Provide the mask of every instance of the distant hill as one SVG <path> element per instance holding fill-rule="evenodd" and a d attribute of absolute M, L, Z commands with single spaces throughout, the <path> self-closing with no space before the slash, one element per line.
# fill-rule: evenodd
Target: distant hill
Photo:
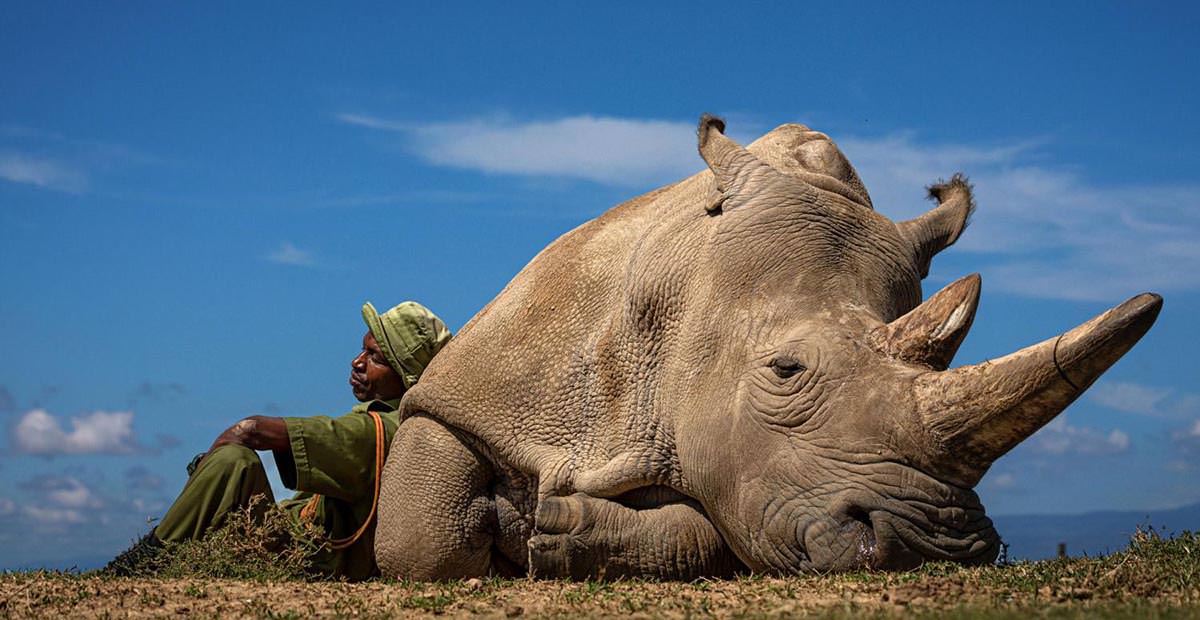
<path fill-rule="evenodd" d="M 1185 530 L 1200 531 L 1200 503 L 1174 509 L 1157 511 L 1103 511 L 1072 515 L 1004 515 L 991 517 L 1003 541 L 1009 545 L 1009 559 L 1044 559 L 1056 556 L 1058 543 L 1065 542 L 1069 556 L 1100 555 L 1123 549 L 1138 526 L 1149 526 L 1168 534 Z"/>

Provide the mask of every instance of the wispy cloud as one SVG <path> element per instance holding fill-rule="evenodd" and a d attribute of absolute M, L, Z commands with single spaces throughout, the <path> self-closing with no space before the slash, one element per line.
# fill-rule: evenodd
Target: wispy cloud
<path fill-rule="evenodd" d="M 402 132 L 411 130 L 415 127 L 412 125 L 365 115 L 357 114 L 344 113 L 336 115 L 337 119 L 344 123 L 377 130 Z"/>
<path fill-rule="evenodd" d="M 58 508 L 35 505 L 27 505 L 22 507 L 22 512 L 25 517 L 37 524 L 39 529 L 43 531 L 55 531 L 59 528 L 66 525 L 76 525 L 88 522 L 84 512 L 77 509 Z"/>
<path fill-rule="evenodd" d="M 486 193 L 447 189 L 445 190 L 427 190 L 350 195 L 316 200 L 311 202 L 312 206 L 329 208 L 392 205 L 427 206 L 431 204 L 454 205 L 485 203 L 493 197 Z"/>
<path fill-rule="evenodd" d="M 56 160 L 9 151 L 0 152 L 0 179 L 14 183 L 31 185 L 52 190 L 74 193 L 83 192 L 88 187 L 88 179 L 86 173 L 80 169 Z"/>
<path fill-rule="evenodd" d="M 955 249 L 989 255 L 995 259 L 987 271 L 989 285 L 997 289 L 1034 297 L 1110 302 L 1146 290 L 1194 290 L 1200 287 L 1200 184 L 1096 185 L 1075 172 L 1046 165 L 1037 152 L 1038 141 L 996 146 L 960 144 L 931 145 L 918 143 L 910 133 L 875 139 L 850 138 L 839 141 L 870 190 L 877 209 L 896 220 L 914 217 L 930 206 L 918 200 L 920 186 L 959 170 L 967 173 L 975 185 L 979 207 L 972 225 Z"/>
<path fill-rule="evenodd" d="M 1127 452 L 1131 444 L 1128 434 L 1118 428 L 1107 432 L 1088 427 L 1071 426 L 1064 417 L 1060 416 L 1036 433 L 1030 440 L 1031 449 L 1044 454 L 1061 455 L 1070 453 L 1089 455 L 1117 454 Z"/>
<path fill-rule="evenodd" d="M 74 476 L 68 475 L 39 475 L 20 484 L 21 488 L 34 494 L 43 500 L 56 507 L 72 509 L 97 508 L 102 507 L 103 503 L 90 488 Z"/>
<path fill-rule="evenodd" d="M 33 496 L 31 500 L 19 506 L 21 516 L 35 524 L 39 531 L 52 531 L 66 525 L 75 525 L 90 522 L 98 515 L 97 511 L 106 507 L 105 503 L 91 488 L 75 477 L 67 475 L 40 475 L 20 483 L 20 487 Z"/>
<path fill-rule="evenodd" d="M 132 538 L 145 532 L 148 517 L 161 516 L 167 505 L 161 485 L 155 485 L 149 472 L 138 472 L 137 485 L 130 476 L 125 485 L 106 485 L 102 471 L 74 465 L 62 473 L 45 473 L 17 482 L 12 494 L 0 498 L 0 537 L 5 552 L 0 559 L 0 564 L 6 568 L 42 565 L 46 558 L 70 549 L 87 551 L 86 555 L 115 553 L 126 546 Z"/>
<path fill-rule="evenodd" d="M 54 131 L 14 124 L 2 124 L 0 128 L 0 180 L 67 193 L 84 193 L 92 190 L 93 181 L 108 172 L 134 166 L 160 164 L 164 163 L 160 158 L 120 144 L 68 136 Z"/>
<path fill-rule="evenodd" d="M 43 409 L 33 409 L 22 416 L 12 430 L 13 444 L 17 451 L 29 454 L 43 455 L 86 454 L 115 454 L 132 453 L 139 448 L 132 426 L 133 412 L 112 412 L 98 411 L 70 420 L 71 430 L 67 432 L 58 418 Z"/>
<path fill-rule="evenodd" d="M 16 483 L 21 494 L 0 499 L 0 538 L 17 533 L 22 536 L 52 534 L 60 537 L 53 540 L 58 545 L 95 545 L 97 540 L 122 532 L 144 531 L 146 517 L 161 514 L 167 503 L 161 493 L 165 481 L 139 465 L 126 471 L 126 484 L 119 487 L 104 484 L 104 475 L 98 471 L 75 467 L 66 472 L 40 474 Z"/>
<path fill-rule="evenodd" d="M 1177 417 L 1188 416 L 1200 412 L 1200 394 L 1180 393 L 1171 388 L 1150 386 L 1132 382 L 1102 381 L 1091 387 L 1087 393 L 1089 399 L 1103 406 L 1119 411 L 1157 417 Z"/>
<path fill-rule="evenodd" d="M 183 384 L 173 381 L 160 383 L 158 382 L 144 381 L 134 389 L 129 399 L 131 403 L 138 403 L 146 401 L 157 402 L 170 402 L 175 401 L 187 395 L 187 389 Z"/>
<path fill-rule="evenodd" d="M 1007 490 L 1017 488 L 1017 479 L 1013 474 L 1005 472 L 987 476 L 987 483 L 990 487 L 1001 490 Z"/>
<path fill-rule="evenodd" d="M 314 266 L 315 260 L 311 252 L 299 248 L 290 242 L 284 241 L 275 249 L 269 253 L 266 257 L 268 261 L 280 264 L 294 266 Z"/>
<path fill-rule="evenodd" d="M 583 115 L 540 121 L 517 121 L 503 118 L 420 124 L 405 123 L 356 114 L 344 114 L 337 117 L 343 122 L 366 128 L 403 134 L 409 149 L 432 164 L 499 174 L 576 178 L 610 185 L 633 186 L 654 182 L 665 182 L 697 172 L 704 166 L 696 154 L 694 123 L 651 119 L 636 119 Z"/>
<path fill-rule="evenodd" d="M 1194 455 L 1200 455 L 1200 418 L 1192 421 L 1186 426 L 1172 432 L 1171 437 L 1176 446 L 1182 450 L 1184 454 L 1193 457 L 1189 462 L 1194 461 Z"/>
<path fill-rule="evenodd" d="M 869 188 L 877 209 L 897 221 L 914 217 L 931 207 L 922 198 L 923 186 L 958 171 L 966 172 L 976 186 L 979 208 L 972 226 L 955 249 L 988 256 L 988 288 L 1027 296 L 1088 301 L 1115 301 L 1144 290 L 1171 291 L 1200 289 L 1200 184 L 1096 184 L 1068 166 L 1074 162 L 1048 163 L 1041 151 L 1047 140 L 1031 139 L 1004 144 L 922 143 L 911 132 L 879 137 L 835 136 Z M 505 117 L 418 124 L 359 114 L 342 114 L 337 118 L 346 124 L 396 134 L 411 151 L 431 164 L 499 174 L 572 178 L 629 187 L 679 179 L 704 167 L 695 150 L 694 122 L 581 115 L 548 120 L 520 121 Z M 734 136 L 744 143 L 750 137 Z"/>
<path fill-rule="evenodd" d="M 176 436 L 164 433 L 159 433 L 155 435 L 155 441 L 153 447 L 147 451 L 153 453 L 159 453 L 182 445 L 182 440 Z"/>

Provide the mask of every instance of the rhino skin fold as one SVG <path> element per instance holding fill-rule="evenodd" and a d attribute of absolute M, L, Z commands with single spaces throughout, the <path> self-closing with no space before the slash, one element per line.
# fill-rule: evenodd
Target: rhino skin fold
<path fill-rule="evenodd" d="M 975 204 L 962 174 L 928 188 L 937 206 L 921 217 L 897 224 L 877 212 L 854 168 L 828 136 L 797 124 L 782 125 L 744 149 L 724 135 L 724 121 L 705 114 L 698 129 L 699 151 L 709 169 L 624 203 L 564 235 L 538 254 L 444 349 L 401 403 L 403 418 L 383 473 L 375 553 L 384 575 L 416 579 L 450 579 L 493 574 L 575 578 L 637 576 L 683 579 L 751 571 L 778 574 L 870 568 L 903 571 L 930 559 L 980 564 L 994 561 L 1000 541 L 973 488 L 992 462 L 1056 416 L 1145 334 L 1161 309 L 1161 297 L 1144 293 L 1055 338 L 983 364 L 947 369 L 974 319 L 980 288 L 979 275 L 965 276 L 922 302 L 921 282 L 933 257 L 962 235 Z"/>

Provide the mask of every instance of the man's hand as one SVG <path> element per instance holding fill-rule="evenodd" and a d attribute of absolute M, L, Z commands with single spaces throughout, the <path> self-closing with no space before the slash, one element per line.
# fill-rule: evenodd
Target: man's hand
<path fill-rule="evenodd" d="M 253 450 L 266 450 L 286 452 L 290 453 L 290 442 L 285 421 L 281 418 L 264 416 L 251 416 L 240 421 L 221 433 L 211 446 L 209 452 L 223 445 L 230 444 L 242 445 Z"/>

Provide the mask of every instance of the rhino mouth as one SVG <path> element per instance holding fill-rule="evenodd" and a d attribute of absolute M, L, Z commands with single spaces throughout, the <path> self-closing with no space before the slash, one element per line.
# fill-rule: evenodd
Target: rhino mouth
<path fill-rule="evenodd" d="M 830 510 L 844 541 L 841 562 L 862 567 L 881 570 L 905 570 L 914 568 L 927 561 L 952 561 L 969 564 L 984 564 L 992 562 L 999 553 L 999 538 L 991 522 L 977 501 L 948 507 L 930 504 L 927 497 L 903 499 L 882 497 L 871 493 L 856 492 L 842 496 Z"/>
<path fill-rule="evenodd" d="M 891 461 L 857 469 L 854 475 L 826 483 L 809 483 L 803 493 L 789 496 L 777 492 L 786 485 L 775 478 L 762 478 L 767 486 L 744 486 L 741 522 L 757 523 L 749 532 L 731 531 L 723 535 L 734 544 L 740 559 L 752 570 L 783 574 L 863 570 L 908 570 L 930 561 L 952 561 L 965 564 L 987 564 L 999 555 L 1000 539 L 974 490 L 955 485 Z M 766 504 L 754 501 L 766 496 Z"/>

